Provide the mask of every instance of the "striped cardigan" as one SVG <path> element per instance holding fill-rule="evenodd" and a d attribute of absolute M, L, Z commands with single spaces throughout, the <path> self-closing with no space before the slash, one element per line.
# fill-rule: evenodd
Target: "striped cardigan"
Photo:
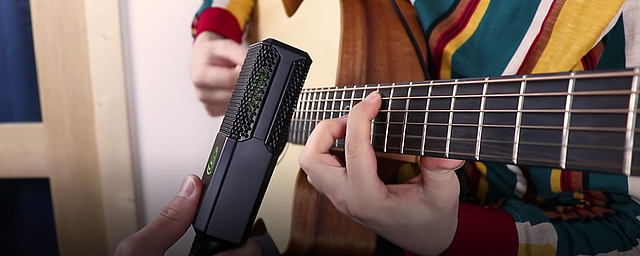
<path fill-rule="evenodd" d="M 429 51 L 428 61 L 430 74 L 439 79 L 569 71 L 640 66 L 640 0 L 628 0 L 589 1 L 583 0 L 521 0 L 499 1 L 461 0 L 411 0 L 416 10 L 424 31 Z M 445 254 L 452 255 L 474 254 L 485 255 L 543 255 L 612 254 L 640 255 L 640 179 L 606 174 L 478 162 L 471 162 L 458 172 L 462 186 L 458 228 L 453 242 Z M 239 42 L 254 5 L 254 0 L 205 0 L 192 22 L 192 32 L 194 36 L 203 31 L 212 31 Z M 399 171 L 399 180 L 415 175 L 417 168 L 409 163 Z"/>

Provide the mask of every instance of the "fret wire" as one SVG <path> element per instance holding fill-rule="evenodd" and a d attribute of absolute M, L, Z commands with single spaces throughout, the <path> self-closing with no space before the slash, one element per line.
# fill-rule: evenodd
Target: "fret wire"
<path fill-rule="evenodd" d="M 329 92 L 327 91 L 325 95 L 324 109 L 323 113 L 322 120 L 327 120 L 326 115 L 327 111 L 328 101 L 325 101 L 329 99 Z M 328 117 L 331 118 L 331 116 Z"/>
<path fill-rule="evenodd" d="M 427 99 L 425 108 L 424 121 L 423 129 L 422 133 L 421 144 L 421 148 L 420 150 L 422 155 L 424 155 L 425 146 L 426 140 L 426 130 L 427 126 L 426 125 L 428 121 L 428 117 L 430 101 L 430 98 L 433 86 L 432 87 L 433 81 L 433 79 L 430 83 L 430 85 L 428 91 Z"/>
<path fill-rule="evenodd" d="M 631 170 L 633 154 L 632 152 L 634 141 L 634 134 L 635 134 L 632 130 L 636 124 L 636 116 L 638 100 L 638 90 L 639 84 L 640 68 L 635 68 L 635 74 L 632 79 L 632 83 L 631 88 L 632 93 L 629 99 L 629 112 L 627 118 L 627 124 L 626 126 L 627 130 L 625 136 L 625 148 L 623 164 L 623 171 L 625 175 L 630 176 L 631 174 Z"/>
<path fill-rule="evenodd" d="M 322 102 L 323 104 L 321 105 L 324 105 L 322 109 L 321 109 L 319 105 L 318 112 L 319 112 L 318 114 L 319 116 L 321 112 L 322 114 L 322 116 L 318 118 L 319 122 L 327 119 L 326 116 L 326 115 L 328 111 L 327 107 L 328 103 L 327 101 L 328 99 L 329 92 L 325 90 L 324 101 Z"/>
<path fill-rule="evenodd" d="M 346 91 L 342 91 L 341 99 L 340 104 L 340 108 L 338 113 L 340 117 L 341 115 L 342 117 L 343 103 L 344 105 L 345 95 Z M 338 140 L 335 141 L 337 147 L 338 144 Z M 346 89 L 346 86 L 345 87 Z"/>
<path fill-rule="evenodd" d="M 315 122 L 314 127 L 315 128 L 321 119 L 319 118 L 320 110 L 320 101 L 317 106 L 315 118 Z M 321 99 L 322 97 L 322 95 L 323 89 L 319 89 L 319 93 L 318 98 Z M 327 112 L 325 111 L 323 111 L 323 114 Z"/>
<path fill-rule="evenodd" d="M 628 114 L 628 108 L 622 109 L 573 109 L 568 112 L 572 113 L 591 113 L 614 114 Z M 477 113 L 481 112 L 490 113 L 517 113 L 519 110 L 506 109 L 486 110 L 486 109 L 482 111 L 478 110 L 472 110 L 460 109 L 452 112 L 457 113 Z M 526 113 L 564 113 L 568 111 L 564 109 L 524 109 L 519 112 Z M 423 113 L 425 110 L 414 110 L 411 109 L 407 110 L 379 110 L 379 113 L 395 112 L 399 112 L 404 113 L 405 111 L 410 112 L 419 113 Z M 428 112 L 439 113 L 450 113 L 452 110 L 446 109 L 440 110 L 431 110 Z"/>
<path fill-rule="evenodd" d="M 306 133 L 306 128 L 305 130 L 307 123 L 304 121 L 303 120 L 300 124 L 300 136 L 302 140 L 303 143 L 309 138 Z M 310 113 L 306 111 L 308 107 L 309 103 L 310 102 L 305 102 L 304 105 L 303 110 L 304 108 L 303 113 L 301 113 L 305 120 L 308 119 L 308 114 Z M 305 93 L 304 97 L 307 98 L 309 98 L 309 93 Z"/>
<path fill-rule="evenodd" d="M 322 95 L 322 88 L 318 88 L 316 92 L 317 92 L 317 99 L 318 99 L 315 104 L 317 104 L 312 107 L 311 111 L 312 113 L 312 117 L 313 117 L 310 123 L 310 127 L 314 127 L 310 129 L 310 132 L 312 132 L 315 127 L 316 123 L 318 119 L 318 116 L 320 112 L 320 109 L 319 111 Z M 315 94 L 314 97 L 315 99 Z"/>
<path fill-rule="evenodd" d="M 365 101 L 363 100 L 365 99 L 367 95 L 366 91 L 367 93 L 368 84 L 365 84 L 365 87 L 363 92 L 362 95 L 361 101 Z M 370 137 L 370 144 L 371 144 L 374 142 L 372 141 L 373 137 L 373 119 L 370 126 L 370 132 L 371 136 Z"/>
<path fill-rule="evenodd" d="M 523 96 L 530 97 L 538 97 L 561 96 L 566 96 L 569 94 L 566 92 L 528 92 L 523 93 L 516 93 L 494 94 L 488 94 L 484 96 L 488 98 L 517 97 Z M 577 96 L 593 96 L 591 95 L 600 96 L 628 95 L 632 92 L 629 90 L 600 90 L 598 91 L 583 91 L 573 92 L 572 95 Z M 407 96 L 403 97 L 393 97 L 397 100 L 402 99 L 426 99 L 428 96 L 412 96 L 410 97 Z M 456 98 L 478 98 L 483 97 L 482 95 L 472 94 L 466 95 L 457 95 Z M 436 96 L 430 96 L 431 98 L 436 99 L 447 99 L 453 97 L 449 95 L 438 95 Z M 382 100 L 388 100 L 388 97 L 382 97 Z"/>
<path fill-rule="evenodd" d="M 388 109 L 386 121 L 387 121 L 385 132 L 384 143 L 384 148 L 383 152 L 387 152 L 388 137 L 389 125 L 390 117 L 390 113 L 393 95 L 394 91 L 394 87 L 391 87 L 390 95 L 388 105 Z"/>
<path fill-rule="evenodd" d="M 314 117 L 315 103 L 316 96 L 319 89 L 320 88 L 315 88 L 312 96 L 312 100 L 313 99 L 315 100 L 311 102 L 311 108 L 309 109 L 310 113 L 310 119 L 308 123 L 308 128 L 307 137 L 309 137 L 312 132 L 314 127 L 312 127 L 314 123 L 315 118 Z"/>
<path fill-rule="evenodd" d="M 634 70 L 629 69 L 625 70 L 608 72 L 588 73 L 579 73 L 571 72 L 574 73 L 556 75 L 542 76 L 527 77 L 525 81 L 543 81 L 576 79 L 599 78 L 628 77 L 632 77 L 636 74 Z M 469 84 L 475 84 L 480 83 L 484 80 L 488 83 L 522 82 L 523 78 L 521 77 L 494 78 L 488 77 L 478 78 L 474 80 L 459 81 L 458 85 Z M 430 86 L 434 81 L 433 85 L 452 85 L 456 82 L 446 82 L 434 80 L 430 80 L 428 81 L 421 81 L 413 82 L 413 86 Z M 330 89 L 330 91 L 360 90 L 363 88 L 355 88 L 325 87 Z M 394 86 L 397 88 L 409 87 L 408 84 L 399 85 L 395 84 L 381 86 L 380 89 L 390 88 Z M 313 89 L 303 89 L 303 91 L 308 91 Z"/>
<path fill-rule="evenodd" d="M 362 94 L 361 101 L 361 102 L 364 101 L 367 95 L 367 91 L 366 90 L 368 86 L 366 83 L 365 88 Z"/>
<path fill-rule="evenodd" d="M 298 139 L 301 136 L 298 136 L 298 134 L 297 129 L 294 128 L 296 131 L 293 132 L 293 141 L 295 142 L 299 142 Z M 296 109 L 299 109 L 301 106 L 301 100 L 304 94 L 301 93 L 299 96 L 298 102 L 296 106 Z M 294 119 L 297 118 L 301 117 L 299 116 L 301 112 L 295 112 L 294 117 Z M 293 126 L 294 127 L 298 127 L 299 122 L 295 122 Z"/>
<path fill-rule="evenodd" d="M 315 127 L 315 124 L 313 120 L 310 122 L 309 123 L 309 131 L 308 129 L 309 137 Z M 312 102 L 312 105 L 310 111 L 311 111 L 311 115 L 312 117 L 314 116 L 315 108 L 315 102 Z M 317 91 L 318 93 L 319 88 L 315 90 L 314 89 L 313 98 L 314 99 L 316 99 Z M 316 112 L 315 118 L 317 119 L 317 114 Z"/>
<path fill-rule="evenodd" d="M 405 138 L 408 115 L 408 111 L 406 111 L 404 117 L 404 122 L 402 131 L 401 148 L 401 154 L 405 153 L 404 152 Z M 405 106 L 405 110 L 408 110 L 409 106 L 410 99 L 406 99 Z M 407 96 L 410 96 L 412 87 L 408 87 L 407 92 Z M 410 86 L 412 83 L 413 82 L 410 82 Z"/>
<path fill-rule="evenodd" d="M 605 132 L 626 132 L 628 131 L 626 127 L 607 127 L 585 126 L 569 126 L 567 129 L 571 131 L 582 131 Z M 405 122 L 395 122 L 391 121 L 387 123 L 393 125 L 405 125 L 436 126 L 448 126 L 448 123 L 443 123 Z M 565 128 L 562 126 L 543 126 L 525 125 L 521 125 L 520 128 L 523 129 L 534 129 L 557 130 L 561 130 Z M 515 128 L 515 125 L 484 124 L 483 123 L 482 127 L 495 128 Z M 451 126 L 466 127 L 480 127 L 479 125 L 475 124 L 456 123 L 452 123 Z M 302 119 L 296 120 L 292 119 L 292 121 L 296 121 L 309 122 L 313 120 L 306 120 Z M 632 128 L 631 131 L 640 132 L 640 128 Z M 387 124 L 386 122 L 372 122 L 375 124 Z"/>
<path fill-rule="evenodd" d="M 514 164 L 517 164 L 518 151 L 520 136 L 520 127 L 521 123 L 522 113 L 524 98 L 525 97 L 521 95 L 525 92 L 526 86 L 526 75 L 523 75 L 523 79 L 520 86 L 520 92 L 521 96 L 519 96 L 518 101 L 518 111 L 516 115 L 516 122 L 515 127 L 514 138 L 513 153 L 512 160 Z"/>
<path fill-rule="evenodd" d="M 350 112 L 354 105 L 353 102 L 354 104 L 355 95 L 355 91 L 352 91 L 350 100 L 348 112 Z M 356 86 L 358 85 L 354 85 L 354 89 Z"/>
<path fill-rule="evenodd" d="M 353 105 L 355 97 L 355 91 L 353 91 L 352 90 L 351 95 L 348 112 L 347 114 L 349 114 L 352 109 L 353 109 Z M 355 89 L 357 85 L 353 85 L 353 86 Z M 346 135 L 345 137 L 345 144 L 346 142 Z"/>
<path fill-rule="evenodd" d="M 300 131 L 301 131 L 302 142 L 304 143 L 308 138 L 306 134 L 306 121 L 303 121 L 302 121 L 300 125 L 301 127 Z M 308 118 L 308 113 L 307 109 L 309 104 L 311 104 L 309 102 L 305 102 L 304 104 L 302 116 L 303 116 L 305 120 L 309 119 Z M 305 97 L 303 98 L 308 99 L 310 94 L 311 93 L 305 93 Z"/>
<path fill-rule="evenodd" d="M 315 111 L 316 113 L 316 121 L 317 119 L 316 126 L 320 121 L 324 120 L 324 115 L 326 115 L 326 99 L 324 101 L 323 98 L 324 97 L 326 98 L 326 95 L 323 96 L 323 92 L 324 94 L 326 89 L 321 88 L 320 90 L 319 88 L 319 93 L 318 97 L 319 101 Z M 322 105 L 325 105 L 325 108 L 323 109 L 322 110 Z M 321 112 L 323 116 L 321 118 L 320 116 Z"/>
<path fill-rule="evenodd" d="M 313 118 L 313 110 L 315 105 L 315 101 L 311 101 L 310 103 L 311 103 L 308 109 L 307 110 L 309 113 L 309 118 L 307 122 L 305 122 L 305 125 L 307 128 L 305 133 L 308 140 L 312 131 L 311 124 L 312 126 Z M 310 94 L 312 99 L 315 99 L 317 88 L 314 88 L 312 94 Z"/>
<path fill-rule="evenodd" d="M 310 137 L 310 133 L 311 134 L 313 129 L 312 126 L 315 119 L 314 116 L 314 111 L 316 102 L 315 100 L 318 88 L 314 88 L 312 95 L 312 99 L 310 108 L 308 109 L 309 113 L 309 119 L 306 123 L 308 127 L 307 132 L 307 138 Z"/>
<path fill-rule="evenodd" d="M 569 81 L 567 90 L 568 94 L 566 97 L 565 109 L 563 125 L 562 134 L 562 138 L 560 162 L 560 167 L 564 170 L 566 166 L 567 152 L 568 148 L 569 130 L 568 128 L 570 123 L 571 112 L 570 111 L 572 107 L 572 94 L 575 84 L 575 78 L 571 78 Z M 571 76 L 573 77 L 575 73 L 571 71 Z"/>
<path fill-rule="evenodd" d="M 448 123 L 447 130 L 447 138 L 445 148 L 445 157 L 449 157 L 450 143 L 452 128 L 453 119 L 454 111 L 453 113 L 455 102 L 455 96 L 457 91 L 458 83 L 457 85 L 458 79 L 456 79 L 454 84 L 453 87 L 452 96 L 450 106 L 450 110 Z"/>
<path fill-rule="evenodd" d="M 370 144 L 373 144 L 373 140 L 374 126 L 375 118 L 374 121 L 373 119 L 371 123 L 370 140 Z M 378 83 L 376 87 L 376 92 L 378 92 L 379 94 L 380 83 Z"/>
<path fill-rule="evenodd" d="M 304 125 L 303 133 L 307 141 L 311 132 L 310 129 L 310 125 L 312 116 L 312 112 L 311 111 L 313 102 L 314 101 L 310 100 L 305 110 L 305 112 L 308 112 L 304 115 L 308 116 L 308 118 L 306 118 L 306 120 L 303 125 Z M 312 88 L 314 89 L 310 92 L 309 93 L 307 99 L 311 99 L 313 99 L 315 88 Z"/>
<path fill-rule="evenodd" d="M 335 100 L 337 96 L 338 91 L 334 91 L 333 94 L 333 100 L 331 104 L 330 118 L 334 118 L 333 114 L 334 114 L 336 102 Z M 337 140 L 334 142 L 336 146 L 337 148 Z M 328 105 L 328 102 L 324 103 Z"/>
<path fill-rule="evenodd" d="M 300 130 L 300 136 L 303 144 L 304 143 L 305 143 L 307 139 L 307 137 L 305 133 L 306 129 L 305 130 L 306 122 L 304 121 L 302 121 L 300 125 L 301 129 Z M 306 120 L 308 117 L 308 113 L 307 109 L 309 104 L 311 103 L 307 102 L 303 106 L 301 116 Z M 304 98 L 302 100 L 307 99 L 310 97 L 310 93 L 306 93 Z"/>
<path fill-rule="evenodd" d="M 481 142 L 482 132 L 483 128 L 484 116 L 485 105 L 486 101 L 486 97 L 485 96 L 487 92 L 488 82 L 489 78 L 485 78 L 485 82 L 483 85 L 482 95 L 479 113 L 478 129 L 477 136 L 475 151 L 475 159 L 479 161 Z"/>
<path fill-rule="evenodd" d="M 335 118 L 333 116 L 333 114 L 335 110 L 335 105 L 336 101 L 335 100 L 337 96 L 337 93 L 339 92 L 334 92 L 333 96 L 334 102 L 333 100 L 332 105 L 330 115 L 331 118 Z"/>

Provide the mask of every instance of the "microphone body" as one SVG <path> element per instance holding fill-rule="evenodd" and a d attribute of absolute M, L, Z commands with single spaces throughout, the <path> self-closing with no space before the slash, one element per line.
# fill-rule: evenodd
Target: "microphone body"
<path fill-rule="evenodd" d="M 307 53 L 273 39 L 268 39 L 250 46 L 220 130 L 216 138 L 202 178 L 203 192 L 193 225 L 196 235 L 190 254 L 194 256 L 209 255 L 235 247 L 245 242 L 253 224 L 278 158 L 285 146 L 291 118 L 311 63 L 311 59 Z"/>

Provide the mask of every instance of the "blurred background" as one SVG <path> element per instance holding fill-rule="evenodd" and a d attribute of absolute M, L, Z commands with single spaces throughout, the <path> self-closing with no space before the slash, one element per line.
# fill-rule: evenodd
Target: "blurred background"
<path fill-rule="evenodd" d="M 139 202 L 138 207 L 140 225 L 149 222 L 157 213 L 177 192 L 185 176 L 191 173 L 201 175 L 220 123 L 221 119 L 209 117 L 202 105 L 197 99 L 189 75 L 189 62 L 192 40 L 190 26 L 195 12 L 202 3 L 201 0 L 170 1 L 166 0 L 139 0 L 133 1 L 121 0 L 123 39 L 125 62 L 125 72 L 132 130 L 132 138 L 136 167 L 139 176 L 137 190 Z M 166 255 L 183 255 L 190 247 L 194 232 L 190 229 L 189 233 L 185 236 L 168 251 Z"/>
<path fill-rule="evenodd" d="M 192 173 L 200 176 L 221 119 L 209 117 L 197 98 L 189 76 L 189 62 L 192 40 L 190 26 L 194 13 L 203 1 L 197 0 L 170 1 L 166 0 L 109 0 L 99 1 L 77 0 L 52 1 L 36 0 L 0 0 L 0 133 L 0 202 L 4 213 L 0 215 L 0 255 L 103 255 L 102 251 L 112 255 L 118 242 L 150 221 L 177 192 L 185 176 Z M 186 255 L 193 235 L 191 231 L 168 251 L 166 255 Z M 28 251 L 33 242 L 43 238 L 43 227 L 47 227 L 50 246 L 38 251 Z M 17 109 L 32 109 L 22 114 Z M 25 228 L 30 223 L 35 229 Z"/>

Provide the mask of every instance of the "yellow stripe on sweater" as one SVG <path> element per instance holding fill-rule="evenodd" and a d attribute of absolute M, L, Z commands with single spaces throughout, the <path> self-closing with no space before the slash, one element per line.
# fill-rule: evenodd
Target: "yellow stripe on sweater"
<path fill-rule="evenodd" d="M 255 3 L 255 0 L 230 0 L 227 5 L 225 9 L 231 13 L 236 19 L 239 25 L 241 30 L 244 31 L 244 28 L 248 20 L 250 19 L 252 10 Z"/>
<path fill-rule="evenodd" d="M 548 43 L 531 73 L 539 73 L 568 71 L 574 69 L 579 69 L 578 65 L 581 59 L 596 43 L 601 34 L 616 15 L 624 0 L 595 1 L 575 0 L 566 0 L 554 26 L 553 30 Z"/>
<path fill-rule="evenodd" d="M 562 170 L 560 169 L 553 169 L 551 170 L 550 179 L 550 186 L 551 192 L 557 193 L 562 192 L 561 183 L 561 176 Z"/>
<path fill-rule="evenodd" d="M 451 76 L 451 64 L 453 55 L 457 49 L 465 43 L 471 36 L 475 32 L 485 13 L 488 8 L 490 1 L 480 1 L 465 28 L 455 37 L 446 45 L 443 53 L 442 62 L 440 73 L 440 79 L 449 79 Z"/>
<path fill-rule="evenodd" d="M 517 255 L 519 256 L 538 255 L 556 255 L 556 249 L 553 245 L 546 243 L 541 245 L 524 243 L 520 243 L 518 247 L 518 251 Z"/>
<path fill-rule="evenodd" d="M 478 183 L 478 188 L 476 196 L 480 199 L 482 203 L 484 203 L 488 190 L 489 186 L 487 178 L 487 169 L 486 165 L 481 162 L 474 162 L 478 171 L 479 171 L 481 175 L 480 175 Z"/>

